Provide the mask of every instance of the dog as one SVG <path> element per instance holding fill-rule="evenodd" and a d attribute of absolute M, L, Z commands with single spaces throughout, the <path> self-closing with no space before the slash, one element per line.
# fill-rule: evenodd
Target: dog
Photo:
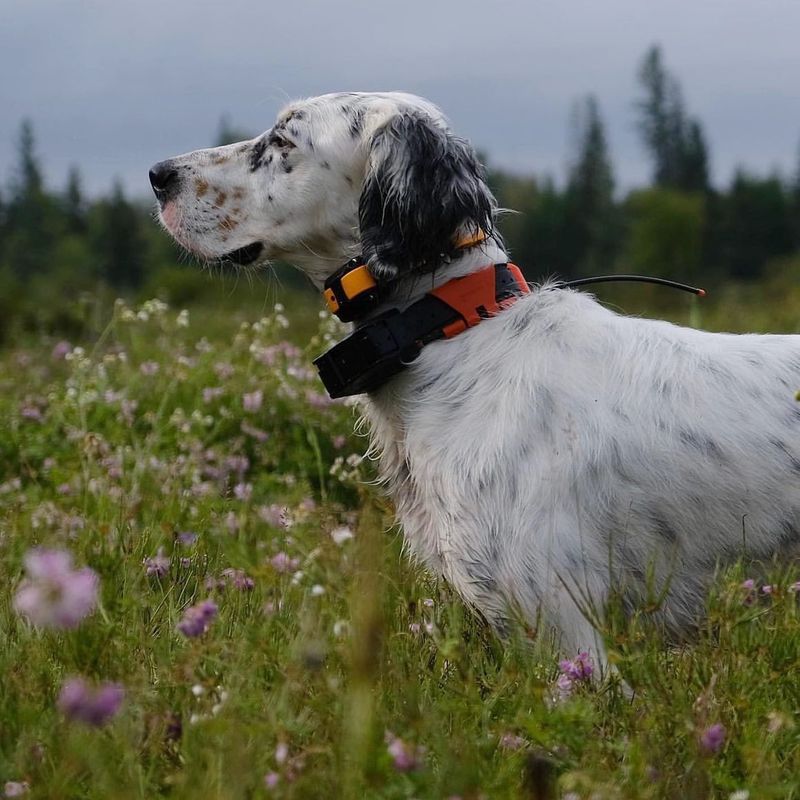
<path fill-rule="evenodd" d="M 761 560 L 794 558 L 800 542 L 800 408 L 794 396 L 800 385 L 800 336 L 714 334 L 615 314 L 586 293 L 546 283 L 520 292 L 459 334 L 429 342 L 411 361 L 365 394 L 362 406 L 382 478 L 394 502 L 410 553 L 448 581 L 496 630 L 505 631 L 514 613 L 555 630 L 565 653 L 589 649 L 602 664 L 605 650 L 587 608 L 602 608 L 616 592 L 630 608 L 645 599 L 653 581 L 664 595 L 660 613 L 666 630 L 679 637 L 693 628 L 702 613 L 706 589 L 719 566 L 744 556 Z M 320 291 L 344 262 L 359 256 L 382 298 L 356 325 L 359 330 L 391 309 L 407 310 L 439 287 L 452 286 L 510 258 L 494 225 L 498 210 L 472 146 L 452 133 L 442 113 L 429 101 L 404 93 L 339 93 L 293 102 L 280 113 L 274 126 L 253 140 L 189 153 L 156 164 L 149 173 L 164 227 L 187 250 L 205 260 L 252 267 L 274 258 L 293 262 Z"/>

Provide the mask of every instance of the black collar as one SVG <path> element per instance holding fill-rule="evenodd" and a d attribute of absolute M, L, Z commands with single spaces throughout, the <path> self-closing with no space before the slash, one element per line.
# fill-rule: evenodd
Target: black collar
<path fill-rule="evenodd" d="M 403 311 L 393 308 L 362 324 L 352 334 L 317 358 L 314 363 L 331 398 L 338 398 L 376 390 L 416 358 L 423 347 L 433 341 L 454 336 L 494 315 L 530 290 L 519 268 L 510 263 L 491 265 L 462 277 L 456 278 L 433 290 Z"/>

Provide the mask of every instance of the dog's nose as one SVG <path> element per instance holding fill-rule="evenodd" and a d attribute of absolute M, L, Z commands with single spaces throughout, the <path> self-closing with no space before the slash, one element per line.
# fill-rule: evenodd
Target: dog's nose
<path fill-rule="evenodd" d="M 173 161 L 167 160 L 155 164 L 149 171 L 149 177 L 151 185 L 156 196 L 160 203 L 164 204 L 175 195 L 179 183 L 178 179 L 179 175 L 177 170 L 173 165 Z"/>

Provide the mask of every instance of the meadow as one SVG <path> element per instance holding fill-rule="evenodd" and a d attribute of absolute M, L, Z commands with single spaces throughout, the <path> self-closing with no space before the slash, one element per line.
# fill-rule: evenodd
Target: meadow
<path fill-rule="evenodd" d="M 785 564 L 728 567 L 708 595 L 708 615 L 692 640 L 679 647 L 665 643 L 653 618 L 658 596 L 625 620 L 612 604 L 602 624 L 611 659 L 623 680 L 591 681 L 591 665 L 579 654 L 558 655 L 549 639 L 521 623 L 501 642 L 449 590 L 405 557 L 390 505 L 374 483 L 375 465 L 362 459 L 366 439 L 354 433 L 357 405 L 328 401 L 309 361 L 342 332 L 314 299 L 304 311 L 269 305 L 263 312 L 209 304 L 187 312 L 158 301 L 98 307 L 98 332 L 79 341 L 28 332 L 0 352 L 0 788 L 7 797 L 49 798 L 519 798 L 800 798 L 800 576 Z M 718 327 L 758 326 L 728 306 L 728 316 L 712 305 L 705 320 L 684 304 L 673 316 Z M 800 316 L 787 310 L 778 325 L 793 331 Z"/>

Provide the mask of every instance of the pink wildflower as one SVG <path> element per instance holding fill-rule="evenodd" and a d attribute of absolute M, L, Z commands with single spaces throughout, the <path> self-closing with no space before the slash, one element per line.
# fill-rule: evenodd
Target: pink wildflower
<path fill-rule="evenodd" d="M 768 585 L 768 584 L 762 586 L 761 590 L 763 594 L 770 595 L 774 593 L 774 588 L 776 588 L 772 585 Z"/>
<path fill-rule="evenodd" d="M 107 723 L 119 710 L 125 695 L 124 687 L 117 683 L 103 683 L 94 690 L 81 678 L 71 678 L 64 683 L 60 692 L 57 704 L 60 711 L 69 719 L 93 726 L 100 727 Z"/>
<path fill-rule="evenodd" d="M 285 507 L 275 504 L 269 505 L 265 505 L 258 507 L 258 515 L 261 520 L 275 528 L 284 529 L 288 527 L 287 512 Z"/>
<path fill-rule="evenodd" d="M 202 389 L 202 398 L 204 403 L 209 404 L 221 397 L 224 393 L 224 389 L 220 387 L 206 387 Z"/>
<path fill-rule="evenodd" d="M 178 631 L 188 637 L 192 638 L 200 636 L 207 630 L 209 625 L 217 615 L 218 607 L 216 603 L 211 599 L 207 599 L 185 610 L 183 618 L 177 625 Z"/>
<path fill-rule="evenodd" d="M 242 399 L 243 409 L 247 412 L 256 412 L 260 410 L 263 402 L 263 393 L 260 389 L 252 392 L 243 394 Z"/>
<path fill-rule="evenodd" d="M 560 674 L 555 685 L 562 699 L 568 697 L 577 685 L 588 681 L 592 676 L 594 669 L 588 652 L 582 651 L 573 659 L 566 659 L 559 662 L 559 666 Z"/>
<path fill-rule="evenodd" d="M 238 483 L 234 488 L 234 496 L 239 500 L 247 502 L 251 499 L 253 489 L 252 484 L 246 483 Z"/>
<path fill-rule="evenodd" d="M 251 425 L 245 420 L 243 420 L 240 427 L 243 433 L 253 438 L 261 444 L 269 439 L 269 434 L 262 430 Z"/>
<path fill-rule="evenodd" d="M 159 547 L 157 553 L 154 557 L 146 558 L 143 561 L 146 571 L 146 575 L 160 578 L 166 575 L 169 569 L 171 563 L 171 559 L 163 553 L 163 547 Z"/>
<path fill-rule="evenodd" d="M 72 351 L 72 346 L 67 340 L 61 340 L 55 344 L 51 352 L 51 358 L 55 360 L 63 360 L 67 354 Z"/>
<path fill-rule="evenodd" d="M 388 752 L 392 759 L 394 768 L 401 772 L 408 772 L 418 769 L 420 765 L 420 760 L 425 752 L 425 748 L 411 746 L 395 735 L 387 731 L 385 737 Z"/>
<path fill-rule="evenodd" d="M 348 526 L 342 526 L 332 530 L 330 534 L 335 544 L 340 545 L 354 537 L 353 531 Z"/>
<path fill-rule="evenodd" d="M 289 557 L 285 552 L 281 551 L 270 559 L 270 563 L 275 570 L 280 573 L 286 573 L 294 571 L 299 565 L 299 559 Z"/>
<path fill-rule="evenodd" d="M 700 746 L 706 753 L 712 755 L 718 753 L 724 745 L 726 737 L 726 728 L 720 723 L 714 723 L 702 731 L 700 737 Z"/>
<path fill-rule="evenodd" d="M 14 606 L 17 612 L 26 617 L 36 626 L 56 628 L 73 628 L 96 608 L 99 582 L 96 573 L 88 567 L 76 570 L 72 568 L 72 555 L 66 550 L 34 549 L 25 555 L 25 564 L 28 576 L 20 585 L 14 600 Z"/>
<path fill-rule="evenodd" d="M 253 589 L 255 585 L 253 579 L 246 574 L 244 570 L 231 568 L 223 569 L 221 574 L 224 579 L 223 586 L 227 584 L 240 591 L 249 590 Z"/>
<path fill-rule="evenodd" d="M 272 771 L 268 773 L 264 776 L 265 787 L 268 789 L 274 789 L 278 784 L 280 780 L 280 776 L 276 771 Z"/>
<path fill-rule="evenodd" d="M 147 376 L 154 376 L 159 372 L 160 366 L 157 362 L 153 361 L 145 361 L 140 366 L 140 371 L 142 375 Z"/>
<path fill-rule="evenodd" d="M 4 784 L 4 798 L 12 798 L 21 797 L 29 791 L 29 786 L 28 782 L 9 781 Z"/>
<path fill-rule="evenodd" d="M 742 601 L 744 605 L 752 605 L 755 600 L 756 589 L 755 588 L 755 581 L 752 579 L 746 579 L 740 585 L 745 593 Z"/>
<path fill-rule="evenodd" d="M 42 422 L 44 418 L 40 408 L 32 403 L 26 403 L 20 407 L 19 413 L 22 418 L 31 421 Z"/>
<path fill-rule="evenodd" d="M 499 745 L 501 749 L 512 751 L 523 749 L 527 744 L 527 740 L 520 736 L 512 733 L 506 733 L 499 739 Z"/>
<path fill-rule="evenodd" d="M 224 362 L 217 362 L 214 366 L 214 371 L 220 380 L 226 380 L 232 376 L 235 372 L 235 368 L 230 363 Z"/>

